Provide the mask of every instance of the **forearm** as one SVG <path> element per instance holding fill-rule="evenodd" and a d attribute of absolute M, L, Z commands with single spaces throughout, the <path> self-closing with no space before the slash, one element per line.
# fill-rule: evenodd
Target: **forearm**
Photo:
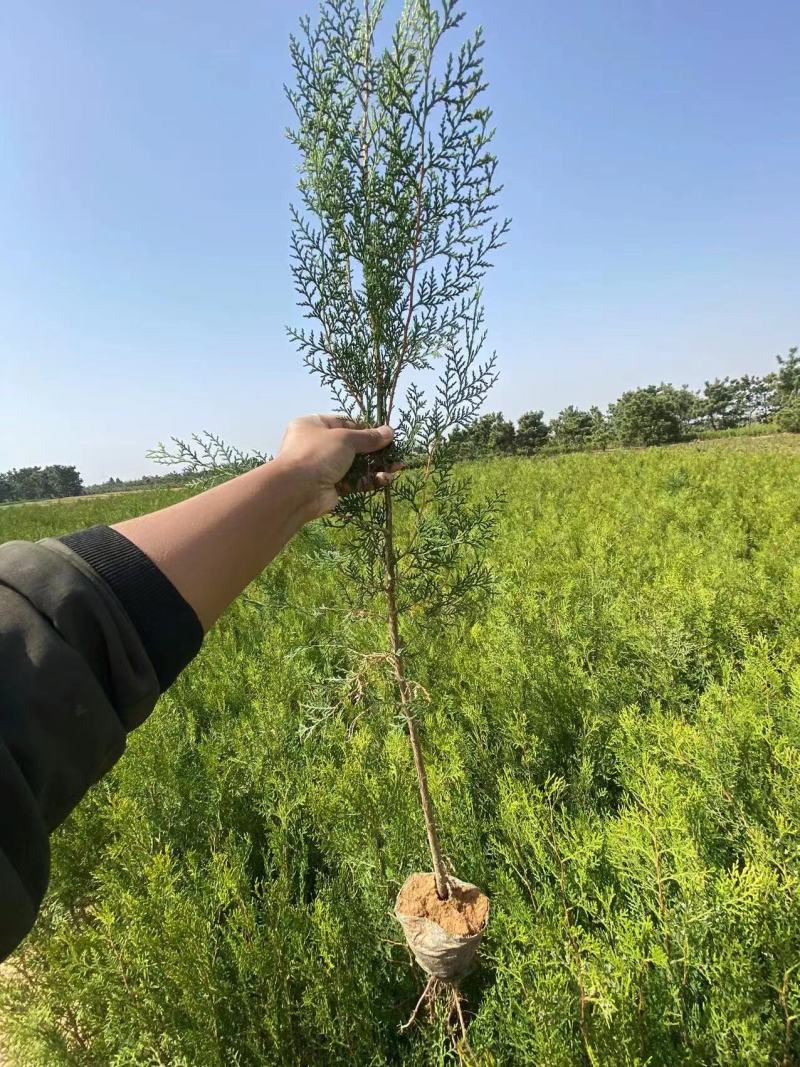
<path fill-rule="evenodd" d="M 231 601 L 260 573 L 310 517 L 307 481 L 296 468 L 279 458 L 219 486 L 157 512 L 117 524 L 113 527 L 136 545 L 157 565 L 196 612 L 206 632 Z"/>

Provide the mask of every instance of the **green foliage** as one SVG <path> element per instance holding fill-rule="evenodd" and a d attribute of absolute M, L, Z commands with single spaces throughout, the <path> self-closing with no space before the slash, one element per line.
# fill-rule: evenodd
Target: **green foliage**
<path fill-rule="evenodd" d="M 507 454 L 513 453 L 518 446 L 514 424 L 503 417 L 501 413 L 488 413 L 477 418 L 465 427 L 456 429 L 450 434 L 449 443 L 454 448 L 454 454 L 461 458 L 476 458 L 480 456 Z"/>
<path fill-rule="evenodd" d="M 610 418 L 613 431 L 617 439 L 625 445 L 650 445 L 671 443 L 680 440 L 695 411 L 695 396 L 685 388 L 677 389 L 673 386 L 663 383 L 658 386 L 651 386 L 626 392 L 610 408 Z"/>
<path fill-rule="evenodd" d="M 746 424 L 758 425 L 771 420 L 777 411 L 777 400 L 775 388 L 775 376 L 773 372 L 762 377 L 754 376 L 744 376 L 738 380 L 743 396 L 744 419 Z"/>
<path fill-rule="evenodd" d="M 549 435 L 549 428 L 543 417 L 543 410 L 525 412 L 518 420 L 515 437 L 516 450 L 521 453 L 530 455 L 539 449 L 547 442 Z"/>
<path fill-rule="evenodd" d="M 569 404 L 550 424 L 550 435 L 554 444 L 563 449 L 580 449 L 587 446 L 592 433 L 594 422 L 592 413 L 578 409 Z"/>
<path fill-rule="evenodd" d="M 786 436 L 684 445 L 673 448 L 474 463 L 462 469 L 476 500 L 503 488 L 508 500 L 490 556 L 497 591 L 479 618 L 443 629 L 411 617 L 415 675 L 432 697 L 426 718 L 429 773 L 452 860 L 491 893 L 494 908 L 482 968 L 466 983 L 475 1061 L 483 1064 L 764 1065 L 799 1062 L 800 956 L 800 455 L 797 438 Z M 375 619 L 352 610 L 332 566 L 348 530 L 310 526 L 227 613 L 194 662 L 130 742 L 128 754 L 53 837 L 53 883 L 39 926 L 12 960 L 2 985 L 3 1025 L 21 1067 L 312 1064 L 452 1064 L 441 1020 L 398 1034 L 421 988 L 390 915 L 392 899 L 406 872 L 427 859 L 410 754 L 375 661 L 354 672 L 348 650 L 373 650 L 383 632 Z M 44 536 L 150 509 L 179 496 L 167 491 L 3 509 L 1 538 Z"/>
<path fill-rule="evenodd" d="M 604 449 L 610 446 L 613 442 L 613 431 L 608 417 L 596 406 L 592 406 L 589 412 L 591 419 L 591 427 L 589 435 L 589 446 L 594 449 Z"/>
<path fill-rule="evenodd" d="M 741 426 L 718 430 L 704 429 L 699 429 L 691 434 L 691 439 L 696 441 L 726 439 L 737 437 L 760 437 L 766 435 L 773 435 L 779 431 L 775 422 L 752 422 Z"/>
<path fill-rule="evenodd" d="M 454 0 L 434 4 L 421 0 L 406 5 L 385 49 L 376 48 L 375 35 L 384 5 L 362 8 L 350 0 L 323 3 L 317 23 L 303 19 L 300 36 L 290 41 L 296 86 L 287 92 L 297 120 L 289 136 L 301 154 L 300 207 L 293 209 L 292 268 L 301 308 L 317 327 L 289 330 L 308 367 L 328 386 L 340 410 L 366 423 L 396 422 L 396 451 L 415 462 L 390 492 L 344 499 L 338 513 L 350 534 L 343 547 L 342 573 L 362 608 L 383 601 L 389 586 L 396 587 L 400 610 L 451 613 L 460 597 L 484 588 L 488 575 L 480 560 L 491 528 L 491 505 L 472 505 L 452 471 L 453 451 L 446 438 L 471 424 L 495 378 L 494 355 L 480 363 L 485 336 L 479 283 L 508 228 L 508 221 L 494 222 L 498 191 L 490 110 L 483 105 L 482 32 L 478 30 L 452 54 L 440 54 L 463 20 Z M 431 397 L 409 376 L 433 372 L 439 375 Z M 394 529 L 393 503 L 399 505 L 400 524 Z"/>
<path fill-rule="evenodd" d="M 54 521 L 60 533 L 72 532 L 96 524 L 112 524 L 136 514 L 140 514 L 166 506 L 182 498 L 178 493 L 190 495 L 187 488 L 177 491 L 170 488 L 157 488 L 123 495 L 101 496 L 87 495 L 55 501 L 19 503 L 4 509 L 0 518 L 0 543 L 14 539 L 33 541 L 53 535 Z"/>
<path fill-rule="evenodd" d="M 790 429 L 795 423 L 792 405 L 800 387 L 800 358 L 793 347 L 786 357 L 778 357 L 778 371 L 760 377 L 751 375 L 707 381 L 702 393 L 664 383 L 626 392 L 605 414 L 596 406 L 584 411 L 570 405 L 547 425 L 541 412 L 527 412 L 520 417 L 515 433 L 501 413 L 484 416 L 478 424 L 452 435 L 462 458 L 515 453 L 531 455 L 543 449 L 548 453 L 569 451 L 602 450 L 615 446 L 657 445 L 685 440 L 734 434 L 753 435 L 775 432 L 775 419 L 781 404 L 788 409 L 777 428 Z M 489 433 L 493 427 L 502 428 L 502 432 Z"/>
<path fill-rule="evenodd" d="M 787 357 L 777 356 L 778 369 L 775 373 L 775 390 L 779 407 L 784 407 L 800 398 L 800 354 L 797 346 L 790 348 Z"/>
<path fill-rule="evenodd" d="M 699 422 L 711 429 L 731 429 L 749 425 L 758 425 L 774 417 L 777 407 L 774 373 L 762 377 L 746 375 L 740 378 L 732 379 L 728 377 L 705 383 L 705 387 L 695 406 Z"/>
<path fill-rule="evenodd" d="M 84 490 L 80 474 L 74 466 L 60 465 L 56 464 L 45 467 L 31 467 L 16 469 L 0 474 L 0 503 L 19 501 L 48 499 L 81 495 Z"/>
<path fill-rule="evenodd" d="M 726 429 L 738 427 L 746 420 L 746 394 L 739 380 L 728 378 L 716 379 L 712 382 L 706 381 L 701 400 L 698 405 L 699 414 L 706 420 L 711 429 Z"/>
<path fill-rule="evenodd" d="M 158 464 L 181 468 L 180 479 L 190 485 L 207 487 L 234 477 L 266 462 L 269 457 L 261 452 L 245 452 L 222 440 L 219 436 L 208 431 L 192 434 L 188 442 L 172 436 L 169 447 L 161 443 L 147 453 L 147 457 Z"/>
<path fill-rule="evenodd" d="M 794 433 L 800 433 L 800 355 L 797 347 L 792 347 L 786 357 L 777 356 L 779 367 L 775 374 L 775 392 L 779 406 L 776 417 L 776 423 L 780 429 Z"/>
<path fill-rule="evenodd" d="M 787 402 L 778 412 L 776 418 L 777 427 L 785 432 L 800 433 L 800 395 L 794 399 Z"/>
<path fill-rule="evenodd" d="M 479 284 L 494 252 L 502 245 L 509 221 L 494 221 L 498 191 L 490 111 L 483 103 L 482 31 L 478 30 L 452 54 L 441 54 L 464 19 L 455 0 L 416 0 L 405 7 L 385 49 L 376 48 L 375 39 L 384 4 L 361 7 L 352 0 L 323 2 L 316 25 L 302 19 L 300 36 L 290 41 L 296 85 L 287 92 L 297 120 L 289 135 L 301 155 L 300 206 L 292 209 L 292 268 L 301 309 L 317 326 L 289 331 L 310 370 L 328 386 L 341 410 L 369 423 L 384 422 L 399 414 L 398 444 L 410 454 L 436 449 L 451 430 L 469 423 L 494 379 L 494 357 L 479 363 L 485 336 Z M 405 375 L 429 371 L 436 363 L 440 378 L 431 401 Z"/>

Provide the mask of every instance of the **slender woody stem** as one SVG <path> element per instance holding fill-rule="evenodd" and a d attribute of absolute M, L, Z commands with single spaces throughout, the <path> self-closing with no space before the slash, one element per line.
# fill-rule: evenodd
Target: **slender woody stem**
<path fill-rule="evenodd" d="M 406 719 L 418 782 L 421 802 L 433 867 L 437 893 L 440 899 L 448 899 L 450 892 L 436 825 L 433 803 L 430 795 L 419 733 L 413 709 L 411 695 L 406 677 L 402 645 L 400 639 L 396 591 L 397 585 L 397 563 L 394 545 L 392 490 L 388 487 L 384 487 L 385 527 L 384 533 L 386 586 L 390 647 L 401 708 Z M 424 172 L 424 124 L 423 127 L 417 194 L 412 273 L 410 278 L 408 308 L 405 320 L 401 348 L 386 398 L 377 338 L 373 337 L 375 351 L 378 421 L 383 422 L 390 417 L 397 381 L 402 370 L 408 344 L 409 329 L 414 308 L 418 250 L 421 228 L 421 197 Z M 363 135 L 362 160 L 366 171 L 366 130 L 367 106 L 365 102 L 365 126 Z M 366 17 L 369 21 L 369 0 L 365 0 Z"/>
<path fill-rule="evenodd" d="M 399 630 L 396 591 L 396 561 L 393 537 L 393 515 L 391 489 L 387 486 L 384 490 L 385 512 L 385 526 L 384 533 L 386 586 L 390 648 L 402 712 L 406 719 L 414 761 L 438 896 L 442 899 L 449 898 L 450 891 L 436 825 L 434 808 L 429 789 L 418 729 L 413 710 L 411 693 L 405 674 L 403 651 Z"/>
<path fill-rule="evenodd" d="M 390 487 L 384 487 L 385 510 L 384 553 L 390 648 L 401 707 L 407 722 L 436 883 L 437 893 L 441 899 L 449 898 L 449 887 L 442 857 L 417 726 L 414 716 L 410 691 L 406 677 L 399 629 L 396 593 L 397 567 L 394 545 L 392 498 Z M 363 106 L 363 118 L 361 152 L 362 180 L 368 223 L 370 209 L 367 179 L 368 150 L 369 90 L 369 73 L 371 30 L 369 0 L 364 1 L 365 40 Z M 377 421 L 382 424 L 388 416 L 386 411 L 383 372 L 380 357 L 380 346 L 374 323 L 370 314 L 371 331 L 374 351 Z M 409 308 L 409 320 L 413 309 L 414 284 L 412 280 Z M 419 220 L 415 245 L 418 241 Z M 405 332 L 407 338 L 408 321 Z"/>

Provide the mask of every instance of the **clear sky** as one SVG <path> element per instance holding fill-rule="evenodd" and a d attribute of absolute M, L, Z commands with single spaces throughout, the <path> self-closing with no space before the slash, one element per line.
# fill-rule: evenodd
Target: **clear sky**
<path fill-rule="evenodd" d="M 0 467 L 74 462 L 88 481 L 145 472 L 145 449 L 170 435 L 211 428 L 247 448 L 275 449 L 288 416 L 330 406 L 285 338 L 284 325 L 296 319 L 287 258 L 288 214 L 296 161 L 282 134 L 289 117 L 281 86 L 289 77 L 286 38 L 310 2 L 284 0 L 2 0 L 0 20 Z M 769 370 L 777 353 L 800 341 L 800 9 L 796 0 L 464 0 L 470 23 L 483 23 L 504 190 L 503 207 L 514 219 L 513 233 L 486 285 L 490 337 L 503 373 L 489 406 L 514 417 L 533 407 L 552 415 L 568 403 L 604 406 L 626 388 L 663 379 L 698 386 L 708 377 Z"/>

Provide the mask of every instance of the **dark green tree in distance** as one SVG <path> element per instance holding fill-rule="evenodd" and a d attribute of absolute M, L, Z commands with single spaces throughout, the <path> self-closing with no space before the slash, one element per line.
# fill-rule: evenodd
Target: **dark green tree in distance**
<path fill-rule="evenodd" d="M 745 375 L 735 380 L 740 393 L 740 400 L 743 419 L 743 424 L 768 422 L 775 416 L 777 409 L 777 403 L 775 389 L 775 376 L 772 372 L 764 376 L 757 376 Z"/>
<path fill-rule="evenodd" d="M 594 405 L 588 410 L 591 417 L 591 428 L 589 434 L 589 447 L 593 449 L 598 449 L 603 450 L 609 447 L 613 442 L 613 434 L 607 415 L 598 407 Z"/>
<path fill-rule="evenodd" d="M 579 449 L 587 447 L 595 424 L 595 420 L 591 412 L 579 409 L 571 404 L 561 411 L 551 422 L 549 427 L 551 439 L 554 445 L 565 450 L 572 449 Z"/>
<path fill-rule="evenodd" d="M 678 389 L 671 385 L 663 383 L 625 392 L 609 409 L 610 419 L 615 438 L 625 445 L 654 445 L 672 443 L 681 440 L 696 412 L 697 397 L 686 388 Z"/>
<path fill-rule="evenodd" d="M 48 491 L 49 487 L 43 468 L 37 466 L 14 469 L 8 472 L 5 476 L 12 489 L 12 500 L 33 500 L 44 499 L 51 495 Z"/>
<path fill-rule="evenodd" d="M 515 451 L 516 441 L 516 431 L 513 423 L 505 419 L 501 412 L 485 414 L 466 426 L 457 428 L 450 434 L 449 443 L 458 457 L 466 459 L 484 456 L 510 454 Z"/>
<path fill-rule="evenodd" d="M 782 407 L 800 399 L 800 356 L 797 346 L 790 348 L 786 356 L 777 355 L 778 368 L 775 372 L 775 389 L 778 405 Z"/>
<path fill-rule="evenodd" d="M 689 389 L 688 385 L 675 386 L 670 383 L 662 383 L 661 387 L 666 395 L 671 397 L 679 416 L 682 434 L 689 432 L 701 422 L 701 414 L 699 408 L 699 400 L 698 393 Z"/>
<path fill-rule="evenodd" d="M 81 476 L 74 466 L 56 464 L 43 467 L 27 467 L 12 470 L 0 475 L 0 502 L 50 499 L 82 495 L 84 489 Z"/>
<path fill-rule="evenodd" d="M 698 413 L 701 419 L 705 420 L 711 429 L 726 429 L 738 427 L 746 421 L 746 397 L 741 380 L 728 377 L 705 382 L 704 390 L 698 404 Z"/>
<path fill-rule="evenodd" d="M 800 355 L 797 346 L 790 348 L 786 357 L 778 356 L 778 369 L 775 373 L 775 394 L 778 409 L 776 419 L 779 428 L 787 432 L 800 433 Z"/>
<path fill-rule="evenodd" d="M 74 466 L 62 465 L 52 465 L 44 469 L 45 476 L 54 496 L 59 497 L 78 496 L 83 494 L 83 485 L 81 475 Z"/>
<path fill-rule="evenodd" d="M 800 401 L 796 400 L 788 403 L 778 411 L 776 418 L 776 422 L 778 429 L 784 432 L 795 433 L 800 433 Z"/>
<path fill-rule="evenodd" d="M 524 412 L 518 420 L 516 431 L 516 449 L 523 454 L 532 454 L 540 449 L 548 441 L 550 430 L 543 416 L 543 410 Z"/>

